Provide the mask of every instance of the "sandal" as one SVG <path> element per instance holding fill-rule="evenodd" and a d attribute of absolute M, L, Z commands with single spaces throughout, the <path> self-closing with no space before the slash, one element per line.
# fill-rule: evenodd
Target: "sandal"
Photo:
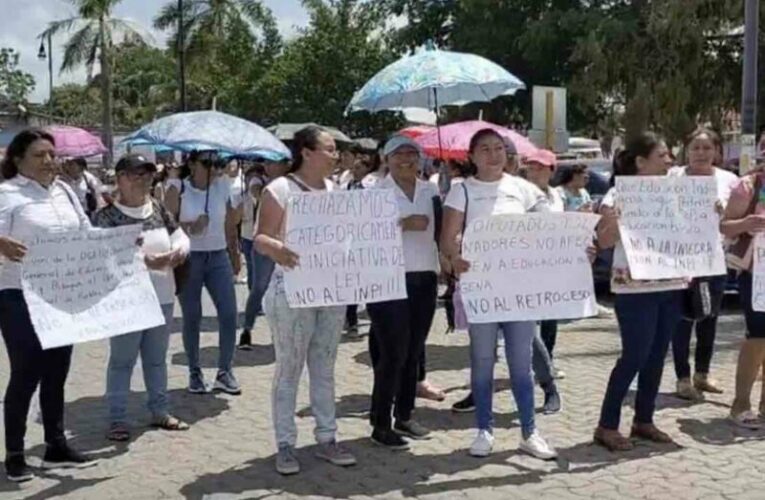
<path fill-rule="evenodd" d="M 166 416 L 156 419 L 151 423 L 152 427 L 157 428 L 168 431 L 185 431 L 189 429 L 189 425 L 177 418 L 170 415 L 166 415 Z"/>
<path fill-rule="evenodd" d="M 110 425 L 109 430 L 106 435 L 106 438 L 111 441 L 123 442 L 130 440 L 130 431 L 128 427 L 125 423 L 119 422 L 115 422 Z"/>
<path fill-rule="evenodd" d="M 612 430 L 599 427 L 595 430 L 594 437 L 595 443 L 602 445 L 611 452 L 618 451 L 627 451 L 631 450 L 635 447 L 630 440 L 620 434 L 618 430 Z"/>
<path fill-rule="evenodd" d="M 759 419 L 750 411 L 745 411 L 737 415 L 730 415 L 729 419 L 732 423 L 738 427 L 747 429 L 752 430 L 757 430 L 762 428 L 763 422 Z"/>
<path fill-rule="evenodd" d="M 429 382 L 426 381 L 418 383 L 416 395 L 418 398 L 440 402 L 444 401 L 446 399 L 446 395 L 444 391 L 440 389 L 434 388 Z"/>
<path fill-rule="evenodd" d="M 632 426 L 630 438 L 642 438 L 657 443 L 661 443 L 665 444 L 674 443 L 674 440 L 666 433 L 660 430 L 653 424 L 640 424 L 636 423 Z"/>

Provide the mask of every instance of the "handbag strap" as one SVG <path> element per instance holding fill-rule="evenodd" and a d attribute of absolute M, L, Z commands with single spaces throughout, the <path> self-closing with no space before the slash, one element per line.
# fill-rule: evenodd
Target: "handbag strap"
<path fill-rule="evenodd" d="M 290 173 L 286 175 L 286 178 L 291 181 L 299 187 L 301 191 L 305 192 L 309 192 L 312 191 L 311 188 L 306 185 L 302 180 L 298 179 L 295 175 Z"/>

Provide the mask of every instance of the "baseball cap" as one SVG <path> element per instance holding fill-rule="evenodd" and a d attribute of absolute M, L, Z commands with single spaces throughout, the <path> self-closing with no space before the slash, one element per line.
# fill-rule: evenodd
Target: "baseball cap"
<path fill-rule="evenodd" d="M 129 154 L 122 157 L 115 166 L 115 172 L 118 173 L 128 170 L 137 170 L 143 168 L 147 168 L 152 171 L 156 172 L 157 168 L 155 164 L 143 156 L 138 154 Z"/>
<path fill-rule="evenodd" d="M 544 149 L 538 149 L 532 153 L 525 156 L 524 161 L 526 164 L 531 163 L 537 163 L 548 167 L 555 168 L 557 163 L 555 154 L 548 150 Z"/>
<path fill-rule="evenodd" d="M 394 135 L 386 142 L 383 151 L 383 156 L 389 156 L 402 147 L 410 147 L 415 149 L 422 158 L 423 152 L 419 144 L 410 138 L 403 135 Z"/>

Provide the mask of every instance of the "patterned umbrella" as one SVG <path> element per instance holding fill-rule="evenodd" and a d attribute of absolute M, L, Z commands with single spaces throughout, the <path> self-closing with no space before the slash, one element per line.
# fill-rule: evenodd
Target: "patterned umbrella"
<path fill-rule="evenodd" d="M 456 105 L 471 102 L 488 102 L 501 95 L 513 95 L 517 90 L 526 88 L 524 83 L 500 66 L 482 57 L 472 54 L 460 53 L 429 48 L 416 54 L 402 58 L 383 69 L 364 85 L 353 97 L 347 108 L 349 111 L 364 110 L 373 112 L 388 109 L 398 109 L 408 107 L 426 108 L 433 110 L 444 105 Z"/>
<path fill-rule="evenodd" d="M 100 138 L 83 129 L 75 127 L 54 125 L 45 129 L 53 136 L 55 143 L 55 154 L 59 157 L 87 157 L 106 153 L 107 151 Z"/>
<path fill-rule="evenodd" d="M 513 146 L 517 155 L 527 156 L 537 151 L 536 146 L 527 138 L 511 130 L 492 123 L 481 121 L 465 121 L 442 126 L 439 132 L 435 129 L 414 139 L 425 151 L 429 156 L 446 160 L 466 161 L 468 155 L 469 143 L 473 135 L 480 130 L 488 128 L 495 130 Z"/>
<path fill-rule="evenodd" d="M 158 119 L 126 137 L 122 142 L 136 144 L 148 144 L 167 147 L 187 152 L 196 151 L 217 151 L 223 154 L 238 157 L 261 157 L 269 160 L 280 161 L 291 157 L 289 149 L 270 132 L 256 124 L 234 116 L 215 111 L 198 111 L 194 112 L 180 113 Z"/>

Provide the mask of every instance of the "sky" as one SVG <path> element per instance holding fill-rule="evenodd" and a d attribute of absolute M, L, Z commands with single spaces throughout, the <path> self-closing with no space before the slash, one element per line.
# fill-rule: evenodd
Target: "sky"
<path fill-rule="evenodd" d="M 74 17 L 77 13 L 68 0 L 1 0 L 3 14 L 0 18 L 0 47 L 11 47 L 20 53 L 20 68 L 34 76 L 37 84 L 31 98 L 31 102 L 41 102 L 47 99 L 48 91 L 48 60 L 39 60 L 37 56 L 40 43 L 36 36 L 45 29 L 50 21 Z M 131 19 L 152 32 L 157 45 L 164 46 L 166 35 L 152 29 L 153 18 L 165 2 L 174 0 L 123 0 L 115 10 L 115 17 Z M 272 11 L 277 19 L 280 30 L 285 38 L 293 35 L 298 27 L 305 26 L 308 21 L 307 15 L 299 0 L 262 0 Z M 59 73 L 65 35 L 53 38 L 54 66 L 54 86 L 64 82 L 72 82 L 85 81 L 85 70 L 70 73 Z"/>

